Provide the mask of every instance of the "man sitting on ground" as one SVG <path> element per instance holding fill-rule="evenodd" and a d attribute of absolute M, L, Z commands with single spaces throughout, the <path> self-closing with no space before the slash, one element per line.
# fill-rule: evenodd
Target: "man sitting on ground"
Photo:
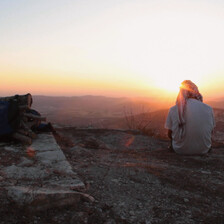
<path fill-rule="evenodd" d="M 203 99 L 201 94 L 199 92 L 198 87 L 194 83 L 189 80 L 184 80 L 181 84 L 180 90 L 176 101 L 176 105 L 170 108 L 167 118 L 165 126 L 168 130 L 168 135 L 171 140 L 171 146 L 173 150 L 177 153 L 181 154 L 196 155 L 206 154 L 211 148 L 211 137 L 215 124 L 213 113 L 213 109 L 209 106 L 203 103 Z"/>

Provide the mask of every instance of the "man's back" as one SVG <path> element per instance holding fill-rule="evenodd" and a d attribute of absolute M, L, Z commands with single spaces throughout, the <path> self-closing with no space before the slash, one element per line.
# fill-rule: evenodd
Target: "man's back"
<path fill-rule="evenodd" d="M 211 147 L 211 134 L 215 124 L 214 123 L 213 111 L 211 107 L 195 99 L 188 99 L 186 106 L 185 118 L 186 122 L 185 127 L 185 132 L 183 138 L 179 139 L 179 128 L 178 109 L 176 105 L 170 109 L 166 124 L 166 128 L 172 130 L 173 148 L 177 153 L 184 154 L 206 154 Z"/>

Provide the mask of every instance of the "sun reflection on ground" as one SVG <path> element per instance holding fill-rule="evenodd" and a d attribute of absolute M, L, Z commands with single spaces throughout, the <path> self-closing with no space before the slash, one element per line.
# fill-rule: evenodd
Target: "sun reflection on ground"
<path fill-rule="evenodd" d="M 126 147 L 129 147 L 133 142 L 135 138 L 134 136 L 131 136 L 131 138 L 129 138 L 125 144 Z"/>
<path fill-rule="evenodd" d="M 27 156 L 30 157 L 34 157 L 36 153 L 34 149 L 32 147 L 28 147 L 26 151 Z"/>

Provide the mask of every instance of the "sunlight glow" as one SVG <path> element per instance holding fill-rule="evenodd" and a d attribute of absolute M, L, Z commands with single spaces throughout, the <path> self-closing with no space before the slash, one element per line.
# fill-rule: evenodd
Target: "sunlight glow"
<path fill-rule="evenodd" d="M 154 80 L 154 85 L 161 89 L 162 89 L 168 92 L 169 93 L 176 93 L 176 95 L 179 91 L 179 88 L 184 80 L 190 80 L 199 86 L 201 86 L 201 83 L 202 77 L 198 76 L 198 77 L 193 76 L 177 75 L 172 75 L 168 77 L 166 76 L 162 77 L 164 78 L 159 77 L 155 77 Z"/>
<path fill-rule="evenodd" d="M 224 43 L 224 3 L 220 2 L 184 0 L 158 1 L 133 0 L 109 1 L 98 0 L 94 1 L 70 1 L 65 4 L 58 0 L 54 0 L 54 7 L 47 1 L 41 0 L 37 2 L 33 1 L 28 1 L 25 8 L 23 4 L 15 3 L 10 4 L 4 1 L 0 4 L 2 11 L 0 18 L 0 26 L 2 33 L 0 37 L 0 77 L 3 82 L 0 94 L 5 94 L 28 91 L 36 94 L 57 95 L 93 94 L 121 96 L 149 96 L 157 94 L 161 91 L 166 91 L 169 95 L 177 92 L 182 81 L 189 79 L 210 94 L 221 94 L 224 83 Z"/>

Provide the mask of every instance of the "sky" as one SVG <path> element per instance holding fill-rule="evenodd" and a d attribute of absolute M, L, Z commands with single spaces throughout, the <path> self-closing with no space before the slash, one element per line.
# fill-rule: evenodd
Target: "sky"
<path fill-rule="evenodd" d="M 176 1 L 168 0 L 68 0 L 0 0 L 0 88 L 0 96 L 30 93 L 34 95 L 72 96 L 79 95 L 100 95 L 120 97 L 124 96 L 139 97 L 176 96 L 180 85 L 183 80 L 189 79 L 197 84 L 202 94 L 207 98 L 224 96 L 223 92 L 224 80 L 224 1 L 212 0 L 180 0 Z"/>

